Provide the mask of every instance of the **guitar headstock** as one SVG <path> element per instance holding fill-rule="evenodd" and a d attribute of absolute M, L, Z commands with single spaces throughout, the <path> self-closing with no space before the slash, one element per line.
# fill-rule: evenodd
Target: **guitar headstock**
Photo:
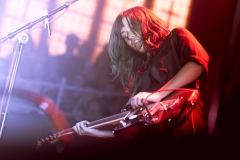
<path fill-rule="evenodd" d="M 44 145 L 48 144 L 52 144 L 56 142 L 60 139 L 60 137 L 75 133 L 75 131 L 71 128 L 64 130 L 60 132 L 54 133 L 56 134 L 51 135 L 48 137 L 42 139 L 38 141 L 37 140 L 37 144 L 36 148 L 38 148 Z"/>
<path fill-rule="evenodd" d="M 55 133 L 55 134 L 48 136 L 50 137 L 42 138 L 41 140 L 37 141 L 37 145 L 36 148 L 40 148 L 42 146 L 48 144 L 52 144 L 59 140 L 60 136 L 59 137 L 59 133 Z"/>

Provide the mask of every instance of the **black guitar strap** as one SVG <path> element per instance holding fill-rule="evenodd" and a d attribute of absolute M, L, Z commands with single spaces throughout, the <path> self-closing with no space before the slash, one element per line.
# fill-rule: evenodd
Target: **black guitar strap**
<path fill-rule="evenodd" d="M 131 99 L 136 93 L 139 85 L 142 78 L 141 78 L 135 87 L 129 98 L 129 99 L 126 104 L 121 110 L 121 112 L 123 112 L 127 111 L 131 109 L 131 104 L 130 106 L 131 102 Z"/>
<path fill-rule="evenodd" d="M 131 95 L 125 106 L 129 105 L 131 102 L 131 98 L 136 94 L 137 90 L 142 78 L 141 78 L 135 87 L 132 93 L 131 94 Z"/>

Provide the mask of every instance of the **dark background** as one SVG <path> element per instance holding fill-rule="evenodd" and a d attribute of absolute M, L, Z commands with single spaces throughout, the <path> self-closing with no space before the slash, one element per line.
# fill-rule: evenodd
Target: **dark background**
<path fill-rule="evenodd" d="M 238 124 L 238 116 L 239 106 L 238 102 L 239 92 L 239 82 L 240 78 L 239 69 L 239 52 L 240 34 L 239 30 L 240 26 L 240 5 L 238 0 L 223 1 L 211 0 L 210 1 L 204 0 L 195 0 L 193 3 L 192 9 L 189 20 L 188 28 L 198 39 L 210 55 L 209 74 L 207 78 L 202 81 L 202 96 L 204 103 L 209 107 L 211 115 L 211 109 L 218 107 L 218 113 L 214 135 L 224 135 L 237 137 L 237 133 L 239 133 Z"/>

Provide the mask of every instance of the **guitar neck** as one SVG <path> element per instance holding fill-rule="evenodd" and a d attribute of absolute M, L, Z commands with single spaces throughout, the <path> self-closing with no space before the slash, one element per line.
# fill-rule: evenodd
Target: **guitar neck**
<path fill-rule="evenodd" d="M 127 116 L 130 112 L 131 111 L 126 111 L 128 112 L 124 112 L 111 116 L 105 118 L 90 122 L 87 126 L 89 128 L 97 128 L 102 127 L 107 125 L 116 124 L 117 124 Z M 57 133 L 55 136 L 54 134 L 54 138 L 58 138 L 63 136 L 75 133 L 75 132 L 73 128 L 69 128 L 67 129 Z"/>
<path fill-rule="evenodd" d="M 86 126 L 89 128 L 97 128 L 102 127 L 108 125 L 113 125 L 118 123 L 126 117 L 130 112 L 131 111 L 126 111 L 128 112 L 124 112 L 111 116 L 105 118 L 90 122 L 90 124 Z"/>

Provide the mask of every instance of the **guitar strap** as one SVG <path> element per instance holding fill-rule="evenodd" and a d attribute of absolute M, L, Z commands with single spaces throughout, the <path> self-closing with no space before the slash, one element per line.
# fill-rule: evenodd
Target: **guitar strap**
<path fill-rule="evenodd" d="M 139 85 L 142 79 L 143 78 L 141 78 L 135 87 L 132 93 L 131 94 L 131 95 L 125 106 L 129 105 L 131 103 L 131 99 L 136 93 Z"/>
<path fill-rule="evenodd" d="M 135 87 L 128 101 L 125 106 L 129 105 L 131 101 L 131 99 L 136 93 L 140 83 L 142 79 L 143 75 L 142 76 Z M 149 61 L 150 63 L 151 57 L 152 56 L 149 51 L 149 55 L 147 52 L 147 59 L 145 63 L 144 62 L 145 68 L 146 69 L 147 68 Z"/>

